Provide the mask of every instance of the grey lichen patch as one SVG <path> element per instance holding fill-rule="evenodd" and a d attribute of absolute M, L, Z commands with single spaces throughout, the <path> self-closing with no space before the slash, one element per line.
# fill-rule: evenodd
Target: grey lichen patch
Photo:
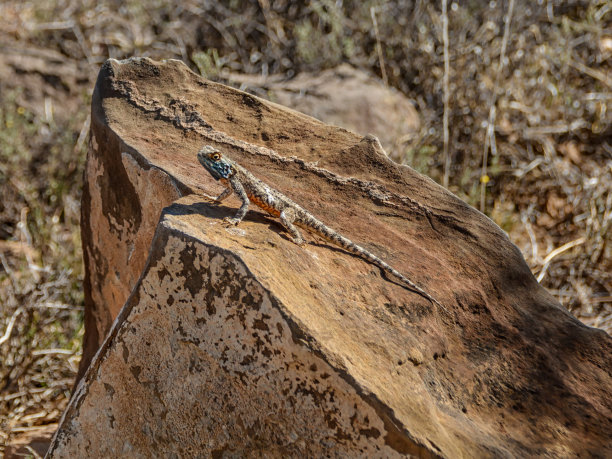
<path fill-rule="evenodd" d="M 70 422 L 75 428 L 55 447 L 52 457 L 67 457 L 81 454 L 86 443 L 91 456 L 186 456 L 190 455 L 207 456 L 224 452 L 239 456 L 265 453 L 275 457 L 347 457 L 393 457 L 399 454 L 385 444 L 385 424 L 370 405 L 324 360 L 293 338 L 293 333 L 277 301 L 255 280 L 242 263 L 231 254 L 173 231 L 170 222 L 164 222 L 167 227 L 163 236 L 163 252 L 147 269 L 138 286 L 138 298 L 100 362 L 96 377 L 91 378 L 79 411 Z"/>

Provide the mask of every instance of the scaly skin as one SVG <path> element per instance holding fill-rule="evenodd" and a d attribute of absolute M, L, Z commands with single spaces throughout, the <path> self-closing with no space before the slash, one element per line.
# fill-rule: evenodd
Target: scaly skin
<path fill-rule="evenodd" d="M 277 190 L 273 189 L 257 178 L 244 168 L 221 154 L 219 150 L 207 144 L 197 153 L 197 157 L 202 166 L 210 173 L 212 177 L 221 182 L 227 188 L 215 199 L 218 204 L 234 193 L 242 200 L 242 205 L 233 218 L 226 217 L 224 221 L 232 225 L 238 225 L 244 217 L 251 202 L 275 217 L 279 217 L 282 223 L 292 236 L 296 244 L 303 246 L 305 242 L 295 225 L 320 236 L 334 244 L 364 259 L 400 280 L 407 288 L 419 294 L 446 311 L 445 307 L 438 301 L 406 277 L 376 256 L 335 231 L 324 224 L 307 211 Z"/>

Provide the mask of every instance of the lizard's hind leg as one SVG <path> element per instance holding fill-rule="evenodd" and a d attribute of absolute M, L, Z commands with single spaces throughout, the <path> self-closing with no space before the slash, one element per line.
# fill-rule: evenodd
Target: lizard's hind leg
<path fill-rule="evenodd" d="M 296 220 L 295 210 L 291 208 L 287 208 L 281 212 L 280 217 L 281 222 L 293 237 L 293 242 L 301 246 L 305 245 L 305 242 L 296 226 L 294 224 L 295 218 Z"/>

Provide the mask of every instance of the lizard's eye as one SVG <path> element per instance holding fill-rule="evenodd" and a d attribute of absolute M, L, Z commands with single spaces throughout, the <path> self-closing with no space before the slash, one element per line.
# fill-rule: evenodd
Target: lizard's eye
<path fill-rule="evenodd" d="M 211 155 L 211 159 L 214 159 L 212 160 L 217 161 L 221 159 L 221 155 L 218 153 L 214 153 Z"/>

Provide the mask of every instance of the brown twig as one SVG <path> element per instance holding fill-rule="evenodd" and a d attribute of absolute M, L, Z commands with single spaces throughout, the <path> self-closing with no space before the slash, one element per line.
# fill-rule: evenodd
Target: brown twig
<path fill-rule="evenodd" d="M 443 84 L 444 97 L 443 126 L 443 149 L 444 165 L 443 186 L 447 188 L 449 183 L 451 160 L 449 150 L 449 79 L 450 69 L 449 48 L 448 25 L 447 0 L 442 0 L 442 14 L 443 36 L 444 69 Z"/>
<path fill-rule="evenodd" d="M 562 245 L 556 249 L 551 251 L 544 259 L 542 268 L 540 272 L 537 277 L 539 283 L 545 276 L 551 261 L 557 256 L 566 251 L 574 247 L 585 243 L 586 239 L 583 237 L 579 238 Z"/>
<path fill-rule="evenodd" d="M 375 7 L 371 7 L 370 10 L 371 15 L 375 34 L 377 46 L 376 46 L 381 72 L 381 76 L 383 81 L 386 87 L 388 85 L 388 81 L 385 66 L 380 37 L 376 17 Z"/>
<path fill-rule="evenodd" d="M 0 339 L 0 345 L 7 341 L 10 337 L 16 320 L 19 315 L 23 312 L 23 308 L 20 307 L 14 311 L 8 323 L 6 330 L 4 334 Z"/>
<path fill-rule="evenodd" d="M 487 124 L 487 132 L 485 146 L 483 150 L 481 171 L 480 178 L 480 208 L 481 212 L 485 212 L 486 198 L 486 186 L 489 181 L 487 173 L 489 147 L 491 150 L 491 155 L 497 155 L 494 124 L 495 125 L 496 110 L 497 94 L 502 71 L 505 66 L 506 52 L 509 36 L 511 20 L 514 7 L 514 0 L 510 0 L 507 14 L 504 19 L 504 32 L 502 42 L 499 62 L 496 75 L 495 82 L 491 98 L 489 113 Z"/>

